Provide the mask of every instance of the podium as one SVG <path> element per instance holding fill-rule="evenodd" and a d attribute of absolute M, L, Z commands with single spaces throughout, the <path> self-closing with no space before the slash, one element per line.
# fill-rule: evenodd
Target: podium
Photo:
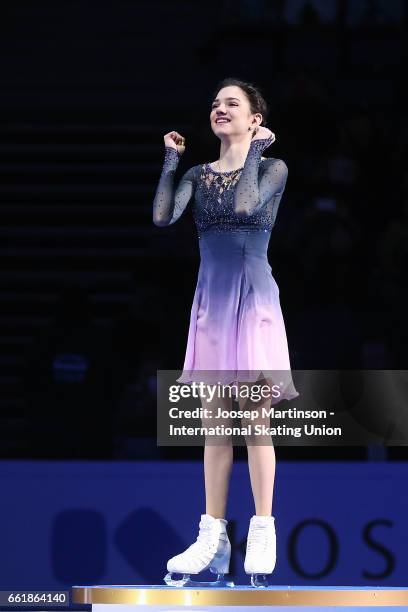
<path fill-rule="evenodd" d="M 201 612 L 231 612 L 236 608 L 241 612 L 271 611 L 300 612 L 329 610 L 362 611 L 377 608 L 383 612 L 387 610 L 406 612 L 408 605 L 408 587 L 370 587 L 336 586 L 314 587 L 275 585 L 259 589 L 248 586 L 240 586 L 217 588 L 173 587 L 157 585 L 92 585 L 92 586 L 72 586 L 72 601 L 76 604 L 92 604 L 92 612 L 172 612 L 190 611 Z"/>

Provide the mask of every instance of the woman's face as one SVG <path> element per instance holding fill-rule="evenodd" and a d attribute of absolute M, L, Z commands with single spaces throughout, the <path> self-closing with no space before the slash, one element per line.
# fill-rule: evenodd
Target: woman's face
<path fill-rule="evenodd" d="M 245 134 L 252 137 L 252 132 L 249 132 L 248 127 L 255 127 L 261 123 L 262 117 L 261 113 L 252 114 L 248 100 L 245 94 L 241 88 L 237 86 L 228 86 L 221 89 L 211 104 L 210 120 L 212 129 L 215 135 L 221 139 L 233 136 Z M 219 121 L 221 118 L 226 120 Z"/>

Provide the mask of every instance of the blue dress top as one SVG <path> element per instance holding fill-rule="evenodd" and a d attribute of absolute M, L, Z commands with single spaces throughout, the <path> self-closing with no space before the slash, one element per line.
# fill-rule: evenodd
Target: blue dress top
<path fill-rule="evenodd" d="M 272 135 L 267 139 L 258 139 L 251 142 L 244 166 L 235 170 L 224 172 L 215 172 L 208 163 L 194 166 L 185 172 L 176 187 L 174 183 L 174 176 L 179 162 L 180 156 L 175 148 L 166 146 L 163 165 L 153 204 L 153 223 L 158 226 L 167 226 L 177 222 L 191 200 L 193 215 L 199 237 L 206 232 L 211 231 L 221 232 L 239 230 L 271 232 L 274 225 L 280 201 L 285 188 L 288 172 L 287 166 L 283 160 L 274 158 L 261 158 L 262 153 L 274 140 Z"/>

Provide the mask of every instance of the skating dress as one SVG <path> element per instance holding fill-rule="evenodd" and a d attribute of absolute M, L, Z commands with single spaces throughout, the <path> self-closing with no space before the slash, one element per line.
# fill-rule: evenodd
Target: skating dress
<path fill-rule="evenodd" d="M 200 263 L 196 288 L 192 305 L 183 372 L 177 380 L 185 383 L 198 382 L 230 384 L 240 382 L 254 382 L 265 378 L 280 386 L 279 398 L 271 403 L 299 396 L 292 381 L 286 332 L 279 299 L 279 290 L 267 258 L 268 245 L 289 170 L 283 160 L 274 158 L 262 158 L 262 153 L 274 140 L 273 136 L 267 139 L 259 139 L 252 141 L 243 167 L 222 173 L 214 171 L 208 163 L 196 165 L 185 172 L 176 187 L 174 177 L 180 156 L 175 148 L 166 146 L 163 165 L 153 204 L 153 222 L 159 226 L 166 226 L 177 222 L 191 200 L 193 215 L 199 239 Z"/>

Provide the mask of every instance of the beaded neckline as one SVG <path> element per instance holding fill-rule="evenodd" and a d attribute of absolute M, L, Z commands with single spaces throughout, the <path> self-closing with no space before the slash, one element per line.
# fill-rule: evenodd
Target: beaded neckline
<path fill-rule="evenodd" d="M 243 169 L 243 167 L 238 168 L 234 170 L 222 172 L 220 172 L 213 170 L 209 162 L 206 165 L 207 167 L 212 173 L 217 174 L 231 174 L 238 171 Z"/>
<path fill-rule="evenodd" d="M 245 167 L 243 166 L 234 170 L 222 172 L 214 171 L 209 162 L 203 165 L 208 168 L 212 173 L 221 175 L 228 174 L 226 175 L 231 174 L 237 172 L 243 169 Z M 263 161 L 268 158 L 262 157 L 261 156 L 261 161 Z"/>

